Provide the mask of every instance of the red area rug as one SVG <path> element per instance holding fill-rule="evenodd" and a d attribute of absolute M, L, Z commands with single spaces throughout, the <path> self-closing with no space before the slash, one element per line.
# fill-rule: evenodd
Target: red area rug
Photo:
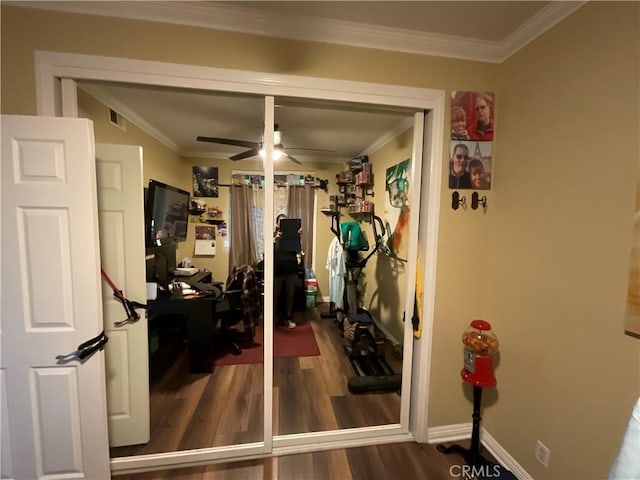
<path fill-rule="evenodd" d="M 274 358 L 314 356 L 320 355 L 318 345 L 312 327 L 308 322 L 292 329 L 282 326 L 277 326 L 274 331 Z M 262 327 L 257 327 L 253 342 L 243 339 L 240 331 L 236 337 L 236 341 L 242 350 L 241 355 L 233 355 L 227 344 L 217 342 L 215 346 L 214 357 L 215 366 L 263 363 L 264 341 Z"/>

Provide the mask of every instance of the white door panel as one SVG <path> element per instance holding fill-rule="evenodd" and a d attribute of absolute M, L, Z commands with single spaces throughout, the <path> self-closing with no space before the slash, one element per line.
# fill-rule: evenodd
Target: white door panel
<path fill-rule="evenodd" d="M 102 267 L 109 277 L 128 299 L 142 303 L 146 302 L 142 152 L 141 147 L 116 145 L 96 144 L 96 155 L 101 256 Z M 107 402 L 109 425 L 109 443 L 111 447 L 147 443 L 150 437 L 149 387 L 148 378 L 148 337 L 147 320 L 144 310 L 138 310 L 141 319 L 134 323 L 126 323 L 118 327 L 113 324 L 126 320 L 126 313 L 121 302 L 114 297 L 110 286 L 103 281 L 103 309 L 105 330 L 110 340 L 106 347 Z"/>
<path fill-rule="evenodd" d="M 86 120 L 17 116 L 2 116 L 1 211 L 1 253 L 0 299 L 1 309 L 2 379 L 6 401 L 3 405 L 3 452 L 2 475 L 20 479 L 61 478 L 109 478 L 109 466 L 103 355 L 100 351 L 81 362 L 70 354 L 82 343 L 98 334 L 103 329 L 100 290 L 95 171 L 92 122 Z M 58 355 L 68 355 L 66 361 L 56 361 Z"/>

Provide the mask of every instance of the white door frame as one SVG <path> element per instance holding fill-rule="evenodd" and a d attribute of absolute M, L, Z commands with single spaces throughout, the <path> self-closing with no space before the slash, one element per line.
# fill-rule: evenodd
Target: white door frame
<path fill-rule="evenodd" d="M 423 169 L 413 161 L 413 178 L 423 178 L 424 195 L 412 187 L 412 205 L 422 205 L 412 213 L 412 225 L 420 215 L 419 241 L 410 246 L 416 252 L 418 242 L 421 246 L 424 297 L 420 314 L 423 324 L 423 334 L 420 340 L 411 341 L 410 322 L 405 330 L 405 349 L 414 350 L 414 362 L 405 362 L 403 373 L 411 382 L 403 382 L 400 424 L 396 424 L 326 432 L 304 433 L 273 438 L 272 449 L 271 400 L 265 396 L 265 442 L 114 459 L 110 462 L 114 471 L 129 472 L 180 465 L 202 464 L 222 459 L 275 455 L 415 440 L 419 442 L 427 442 L 427 419 L 437 256 L 437 248 L 443 153 L 445 92 L 440 90 L 257 72 L 78 54 L 36 51 L 35 60 L 37 114 L 50 116 L 73 115 L 77 113 L 74 82 L 61 83 L 61 79 L 86 80 L 102 80 L 215 91 L 259 94 L 265 96 L 284 96 L 405 107 L 427 112 L 423 127 L 414 122 L 415 128 L 420 127 L 427 142 L 422 150 Z M 416 143 L 420 132 L 414 131 L 414 159 L 421 146 Z M 265 375 L 265 393 L 271 391 L 271 375 Z M 272 358 L 265 358 L 265 371 L 272 370 Z M 416 270 L 414 264 L 409 273 Z"/>

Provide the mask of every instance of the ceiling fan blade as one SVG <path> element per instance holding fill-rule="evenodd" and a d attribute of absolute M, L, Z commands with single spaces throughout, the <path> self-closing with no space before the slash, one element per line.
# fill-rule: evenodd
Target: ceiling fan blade
<path fill-rule="evenodd" d="M 294 157 L 286 152 L 283 152 L 283 156 L 287 158 L 295 163 L 299 164 L 301 165 L 302 163 Z"/>
<path fill-rule="evenodd" d="M 259 144 L 255 142 L 231 139 L 212 137 L 198 136 L 196 141 L 200 141 L 214 143 L 237 146 L 248 148 L 255 149 L 259 148 Z"/>
<path fill-rule="evenodd" d="M 256 156 L 260 153 L 259 152 L 258 148 L 253 148 L 249 150 L 235 155 L 234 155 L 230 157 L 229 158 L 234 161 L 240 160 Z"/>

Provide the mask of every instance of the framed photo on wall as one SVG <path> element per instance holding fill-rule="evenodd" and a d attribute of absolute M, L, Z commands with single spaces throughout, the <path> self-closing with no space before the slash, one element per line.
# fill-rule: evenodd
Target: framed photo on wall
<path fill-rule="evenodd" d="M 493 144 L 495 135 L 494 131 L 495 95 L 491 92 L 480 92 L 452 91 L 451 96 L 451 113 L 449 179 L 449 189 L 463 189 L 490 190 L 492 182 Z"/>
<path fill-rule="evenodd" d="M 194 166 L 192 170 L 193 172 L 193 185 L 194 197 L 212 197 L 217 198 L 219 193 L 218 178 L 218 167 L 198 167 Z"/>

